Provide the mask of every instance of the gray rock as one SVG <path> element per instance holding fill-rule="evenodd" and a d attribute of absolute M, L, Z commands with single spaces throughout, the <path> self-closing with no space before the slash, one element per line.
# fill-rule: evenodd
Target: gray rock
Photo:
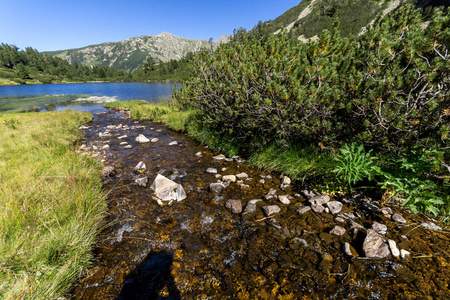
<path fill-rule="evenodd" d="M 398 214 L 399 213 L 394 213 L 391 218 L 392 218 L 392 220 L 398 223 L 402 224 L 406 224 L 407 222 L 402 215 Z"/>
<path fill-rule="evenodd" d="M 246 214 L 255 212 L 257 207 L 256 203 L 250 203 L 249 201 L 245 207 L 244 212 L 243 210 L 243 214 Z"/>
<path fill-rule="evenodd" d="M 247 179 L 249 177 L 248 174 L 247 174 L 244 172 L 237 174 L 236 177 L 241 180 Z"/>
<path fill-rule="evenodd" d="M 346 220 L 345 219 L 340 217 L 336 217 L 335 220 L 337 222 L 342 223 L 346 223 Z"/>
<path fill-rule="evenodd" d="M 400 256 L 400 252 L 395 241 L 390 239 L 389 238 L 388 243 L 389 247 L 391 251 L 391 253 L 394 257 L 398 258 Z"/>
<path fill-rule="evenodd" d="M 279 195 L 278 198 L 278 200 L 282 203 L 286 205 L 289 205 L 290 204 L 290 200 L 289 200 L 287 195 Z"/>
<path fill-rule="evenodd" d="M 436 230 L 440 231 L 443 229 L 432 222 L 428 221 L 429 222 L 425 222 L 421 223 L 421 226 L 427 229 L 432 230 Z"/>
<path fill-rule="evenodd" d="M 388 229 L 386 225 L 376 222 L 375 221 L 372 225 L 372 229 L 376 231 L 378 234 L 385 235 L 387 233 L 387 229 Z"/>
<path fill-rule="evenodd" d="M 367 235 L 364 241 L 363 246 L 363 251 L 366 257 L 371 258 L 384 258 L 388 256 L 390 252 L 389 250 L 389 246 L 385 243 L 383 239 L 376 231 L 372 229 L 368 229 L 367 231 Z"/>
<path fill-rule="evenodd" d="M 365 228 L 361 225 L 352 220 L 350 220 L 350 228 L 353 229 L 363 229 Z"/>
<path fill-rule="evenodd" d="M 325 209 L 323 205 L 319 204 L 311 204 L 311 208 L 314 212 L 319 213 L 321 213 L 325 211 Z"/>
<path fill-rule="evenodd" d="M 221 154 L 222 155 L 213 156 L 212 158 L 215 160 L 225 160 L 226 159 L 225 155 Z"/>
<path fill-rule="evenodd" d="M 208 173 L 212 174 L 216 174 L 217 173 L 217 169 L 215 168 L 209 168 L 205 171 Z"/>
<path fill-rule="evenodd" d="M 302 206 L 304 207 L 300 207 L 297 211 L 300 215 L 302 215 L 307 212 L 311 210 L 311 207 L 309 206 Z"/>
<path fill-rule="evenodd" d="M 352 250 L 352 246 L 347 242 L 345 242 L 344 245 L 344 253 L 349 256 L 352 257 L 357 257 L 353 254 Z M 355 253 L 357 252 L 355 251 L 354 251 Z"/>
<path fill-rule="evenodd" d="M 341 202 L 337 201 L 330 201 L 325 204 L 329 209 L 332 214 L 336 214 L 340 212 L 342 209 L 343 204 Z"/>
<path fill-rule="evenodd" d="M 308 247 L 309 245 L 306 240 L 301 238 L 295 237 L 292 240 L 293 242 L 297 244 L 302 245 L 305 247 Z"/>
<path fill-rule="evenodd" d="M 174 201 L 172 200 L 181 201 L 186 198 L 186 194 L 182 186 L 169 179 L 162 175 L 158 174 L 153 183 L 151 189 L 156 193 L 156 197 L 162 201 Z"/>
<path fill-rule="evenodd" d="M 328 202 L 330 201 L 330 197 L 327 195 L 320 195 L 322 196 L 317 196 L 313 197 L 308 200 L 312 205 L 317 205 L 315 204 L 323 205 Z"/>
<path fill-rule="evenodd" d="M 113 177 L 115 176 L 117 172 L 114 166 L 107 166 L 103 169 L 102 173 L 102 177 Z"/>
<path fill-rule="evenodd" d="M 210 190 L 211 190 L 217 193 L 220 193 L 225 187 L 222 183 L 218 182 L 220 183 L 211 183 L 210 186 Z"/>
<path fill-rule="evenodd" d="M 320 194 L 316 192 L 311 190 L 305 190 L 307 189 L 303 190 L 302 189 L 301 193 L 304 197 L 309 198 L 316 197 L 314 196 L 319 196 Z"/>
<path fill-rule="evenodd" d="M 392 209 L 388 207 L 384 207 L 380 209 L 380 212 L 384 215 L 390 217 L 391 214 L 392 216 Z"/>
<path fill-rule="evenodd" d="M 234 175 L 224 175 L 222 178 L 223 181 L 232 182 L 236 182 L 236 176 Z"/>
<path fill-rule="evenodd" d="M 344 228 L 340 226 L 335 226 L 330 232 L 330 234 L 334 234 L 335 235 L 340 236 L 344 235 L 346 231 L 345 228 Z"/>
<path fill-rule="evenodd" d="M 241 213 L 242 211 L 242 204 L 240 200 L 228 200 L 225 205 L 225 207 L 231 211 L 232 213 L 237 214 Z"/>
<path fill-rule="evenodd" d="M 149 139 L 142 134 L 139 134 L 135 139 L 136 142 L 141 143 L 146 143 L 150 142 L 150 139 Z"/>
<path fill-rule="evenodd" d="M 368 210 L 374 212 L 376 212 L 380 209 L 375 205 L 367 202 L 363 202 L 362 204 L 363 208 L 367 209 Z"/>
<path fill-rule="evenodd" d="M 341 213 L 336 216 L 342 217 L 348 219 L 355 219 L 358 217 L 355 214 L 351 213 Z"/>
<path fill-rule="evenodd" d="M 269 205 L 271 206 L 266 206 L 262 207 L 264 214 L 268 217 L 272 215 L 280 212 L 281 210 L 279 206 L 275 205 Z"/>
<path fill-rule="evenodd" d="M 148 178 L 146 177 L 140 177 L 142 178 L 137 178 L 135 181 L 136 184 L 143 187 L 147 187 L 146 186 L 148 182 Z"/>
<path fill-rule="evenodd" d="M 276 194 L 277 190 L 275 189 L 270 189 L 270 191 L 266 194 L 264 198 L 267 200 L 271 199 L 276 197 Z"/>

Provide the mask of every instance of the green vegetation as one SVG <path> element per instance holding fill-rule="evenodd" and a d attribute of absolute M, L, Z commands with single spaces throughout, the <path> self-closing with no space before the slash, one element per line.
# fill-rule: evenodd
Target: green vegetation
<path fill-rule="evenodd" d="M 173 93 L 181 109 L 194 110 L 197 126 L 212 136 L 229 137 L 228 144 L 245 154 L 253 154 L 251 161 L 260 166 L 275 167 L 290 175 L 308 180 L 322 181 L 323 188 L 329 187 L 330 176 L 321 177 L 325 170 L 336 170 L 338 177 L 347 182 L 343 188 L 361 188 L 362 184 L 394 189 L 414 210 L 445 214 L 449 213 L 449 176 L 445 164 L 450 158 L 448 151 L 450 107 L 450 54 L 449 50 L 450 30 L 450 15 L 448 10 L 437 10 L 426 16 L 411 6 L 404 6 L 377 20 L 359 40 L 349 37 L 345 38 L 340 35 L 339 24 L 335 23 L 332 31 L 325 30 L 317 41 L 306 44 L 297 41 L 286 35 L 263 37 L 238 31 L 232 43 L 221 45 L 215 52 L 203 51 L 192 60 L 193 77 Z M 410 163 L 410 154 L 422 149 L 436 154 L 433 159 L 434 168 L 428 167 L 421 174 L 415 174 L 418 187 L 402 186 L 387 175 L 407 183 L 409 175 L 392 172 L 406 167 L 397 159 L 402 156 Z M 349 157 L 367 156 L 371 152 L 378 160 L 335 160 L 335 148 L 347 147 Z M 360 170 L 367 163 L 380 167 L 377 175 Z M 314 153 L 313 148 L 320 159 L 301 160 L 301 153 Z M 338 171 L 340 166 L 350 168 L 348 173 Z M 424 18 L 430 21 L 425 30 L 422 26 Z M 298 166 L 294 168 L 284 167 L 295 162 Z M 406 191 L 410 188 L 416 189 L 418 193 Z M 419 193 L 426 198 L 416 198 Z M 434 195 L 428 194 L 433 189 Z"/>
<path fill-rule="evenodd" d="M 31 48 L 27 48 L 23 51 L 14 46 L 5 44 L 0 44 L 0 77 L 1 79 L 0 84 L 29 84 L 44 83 L 79 82 L 103 80 L 104 81 L 118 81 L 127 79 L 128 76 L 126 72 L 106 66 L 95 67 L 81 66 L 76 63 L 72 65 L 68 62 L 60 58 L 42 54 L 36 50 Z"/>
<path fill-rule="evenodd" d="M 0 114 L 0 289 L 0 299 L 55 299 L 64 295 L 89 264 L 92 258 L 91 250 L 103 221 L 103 216 L 106 210 L 106 204 L 100 181 L 100 164 L 95 160 L 86 156 L 81 156 L 74 152 L 74 143 L 81 138 L 77 127 L 93 118 L 89 113 L 70 111 L 62 112 L 15 114 Z"/>
<path fill-rule="evenodd" d="M 73 100 L 83 98 L 87 98 L 87 95 L 60 95 L 58 96 L 49 95 L 45 96 L 18 97 L 0 97 L 0 113 L 10 113 L 29 112 L 48 111 L 52 111 L 56 110 L 56 106 L 62 104 L 67 103 Z"/>
<path fill-rule="evenodd" d="M 170 60 L 166 62 L 159 61 L 151 56 L 148 56 L 143 66 L 136 70 L 131 73 L 131 80 L 136 81 L 158 81 L 169 80 L 178 81 L 185 80 L 189 78 L 191 74 L 189 64 L 192 59 L 193 59 L 194 55 L 193 53 L 188 53 L 184 58 L 177 60 Z"/>

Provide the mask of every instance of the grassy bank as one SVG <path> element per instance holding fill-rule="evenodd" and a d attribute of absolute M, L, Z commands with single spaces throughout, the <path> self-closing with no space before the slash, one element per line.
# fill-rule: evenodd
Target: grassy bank
<path fill-rule="evenodd" d="M 15 114 L 0 114 L 0 289 L 0 299 L 56 299 L 66 292 L 89 264 L 92 257 L 90 252 L 100 228 L 106 207 L 99 174 L 101 166 L 94 159 L 79 156 L 74 150 L 74 142 L 81 138 L 77 127 L 90 120 L 91 115 L 83 112 L 64 111 L 64 112 Z"/>

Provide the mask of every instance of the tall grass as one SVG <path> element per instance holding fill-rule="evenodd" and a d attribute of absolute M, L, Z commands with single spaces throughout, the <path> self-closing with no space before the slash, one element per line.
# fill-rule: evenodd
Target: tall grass
<path fill-rule="evenodd" d="M 106 202 L 101 187 L 99 163 L 90 158 L 77 155 L 74 151 L 74 143 L 79 139 L 78 126 L 90 120 L 91 115 L 83 112 L 66 111 L 62 112 L 18 114 L 0 114 L 0 299 L 56 299 L 64 294 L 90 263 L 92 256 L 90 252 L 102 224 L 103 216 L 106 210 Z"/>

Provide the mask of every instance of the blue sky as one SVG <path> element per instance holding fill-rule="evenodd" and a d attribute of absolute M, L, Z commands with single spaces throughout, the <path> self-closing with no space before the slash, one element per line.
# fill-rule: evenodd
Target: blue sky
<path fill-rule="evenodd" d="M 301 0 L 215 1 L 178 1 L 162 0 L 158 1 L 144 0 L 0 0 L 0 43 L 14 44 L 20 48 L 32 47 L 40 51 L 58 50 L 81 47 L 106 42 L 115 42 L 133 37 L 145 35 L 155 35 L 165 31 L 183 37 L 194 39 L 217 39 L 223 34 L 232 34 L 233 29 L 241 27 L 252 29 L 260 19 L 264 21 L 275 18 L 290 8 L 296 6 Z"/>

